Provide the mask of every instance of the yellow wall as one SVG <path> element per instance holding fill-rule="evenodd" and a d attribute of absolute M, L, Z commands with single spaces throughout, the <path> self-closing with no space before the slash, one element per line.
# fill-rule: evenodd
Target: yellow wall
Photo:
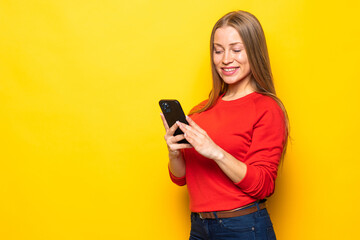
<path fill-rule="evenodd" d="M 293 140 L 278 179 L 276 192 L 269 202 L 269 209 L 279 239 L 355 239 L 359 236 L 358 229 L 360 173 L 359 140 L 360 132 L 359 95 L 359 2 L 345 0 L 340 2 L 303 0 L 255 1 L 191 1 L 103 0 L 99 1 L 49 0 L 8 1 L 0 0 L 0 239 L 52 239 L 187 239 L 189 230 L 189 214 L 186 188 L 180 188 L 170 182 L 167 171 L 167 154 L 157 102 L 162 98 L 178 98 L 186 111 L 208 95 L 210 83 L 208 43 L 211 29 L 216 20 L 228 11 L 242 9 L 253 12 L 262 23 L 266 33 L 278 93 L 289 111 Z"/>

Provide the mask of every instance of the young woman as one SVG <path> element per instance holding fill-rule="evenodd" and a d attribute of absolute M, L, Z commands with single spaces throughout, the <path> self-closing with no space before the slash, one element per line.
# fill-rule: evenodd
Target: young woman
<path fill-rule="evenodd" d="M 242 11 L 228 13 L 217 22 L 212 30 L 210 47 L 213 82 L 213 88 L 210 94 L 209 99 L 195 106 L 187 118 L 189 125 L 178 122 L 172 126 L 168 126 L 163 116 L 162 118 L 166 131 L 165 139 L 169 150 L 169 171 L 172 181 L 179 185 L 187 185 L 190 197 L 191 223 L 190 239 L 276 239 L 272 224 L 265 206 L 265 199 L 273 193 L 279 163 L 285 151 L 288 137 L 288 122 L 286 110 L 280 100 L 276 97 L 264 33 L 258 20 L 252 14 Z M 177 128 L 181 129 L 185 134 L 172 136 Z M 184 138 L 191 144 L 185 144 L 176 143 Z"/>

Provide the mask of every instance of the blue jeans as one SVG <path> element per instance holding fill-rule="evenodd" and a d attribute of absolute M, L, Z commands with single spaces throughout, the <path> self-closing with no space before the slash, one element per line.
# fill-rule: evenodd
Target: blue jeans
<path fill-rule="evenodd" d="M 238 217 L 227 218 L 207 219 L 201 219 L 198 213 L 191 213 L 191 229 L 190 236 L 189 240 L 250 240 L 276 240 L 275 233 L 268 213 L 266 208 L 250 214 Z"/>

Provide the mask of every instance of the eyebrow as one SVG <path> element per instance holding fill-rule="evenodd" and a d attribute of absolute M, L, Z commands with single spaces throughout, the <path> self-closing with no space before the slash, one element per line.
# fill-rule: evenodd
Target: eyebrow
<path fill-rule="evenodd" d="M 243 43 L 241 42 L 236 42 L 229 44 L 232 46 L 238 44 L 242 44 L 243 46 Z M 222 45 L 218 43 L 214 43 L 214 45 L 218 45 L 218 46 L 222 47 Z"/>

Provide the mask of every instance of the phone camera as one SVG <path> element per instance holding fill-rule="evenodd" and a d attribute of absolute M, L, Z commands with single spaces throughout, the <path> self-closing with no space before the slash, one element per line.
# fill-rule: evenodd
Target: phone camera
<path fill-rule="evenodd" d="M 167 113 L 171 112 L 171 109 L 169 104 L 165 102 L 166 103 L 162 103 L 162 108 L 165 113 Z"/>

